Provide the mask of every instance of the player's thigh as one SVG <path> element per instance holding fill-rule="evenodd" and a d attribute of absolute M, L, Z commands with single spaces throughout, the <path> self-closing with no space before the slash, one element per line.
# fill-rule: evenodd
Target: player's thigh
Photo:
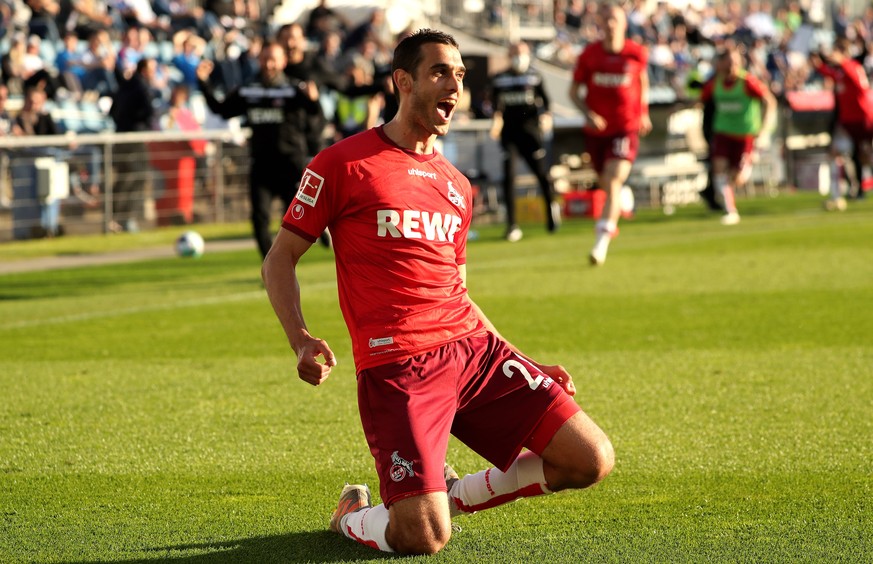
<path fill-rule="evenodd" d="M 451 537 L 451 520 L 447 495 L 443 492 L 433 492 L 405 498 L 394 503 L 389 509 L 389 524 L 386 533 L 386 540 L 397 551 L 403 553 L 429 553 L 440 549 Z"/>
<path fill-rule="evenodd" d="M 614 464 L 614 453 L 612 445 L 606 434 L 583 410 L 568 419 L 558 430 L 542 452 L 541 456 L 547 464 L 546 479 L 553 490 L 589 485 L 600 480 L 610 472 Z"/>
<path fill-rule="evenodd" d="M 620 189 L 624 184 L 629 176 L 632 166 L 632 162 L 624 159 L 613 158 L 606 161 L 602 174 L 603 182 L 603 187 L 611 190 Z"/>

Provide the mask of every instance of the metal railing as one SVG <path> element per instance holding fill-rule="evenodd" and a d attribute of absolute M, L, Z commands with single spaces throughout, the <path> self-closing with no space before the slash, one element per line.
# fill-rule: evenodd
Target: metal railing
<path fill-rule="evenodd" d="M 58 235 L 64 233 L 94 233 L 144 229 L 162 225 L 237 221 L 249 218 L 248 173 L 250 160 L 247 146 L 248 130 L 207 130 L 194 132 L 150 132 L 18 137 L 0 137 L 0 241 Z"/>

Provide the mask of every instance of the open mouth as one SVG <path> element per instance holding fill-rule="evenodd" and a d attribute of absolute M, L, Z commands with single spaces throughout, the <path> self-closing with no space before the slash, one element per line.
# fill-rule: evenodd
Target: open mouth
<path fill-rule="evenodd" d="M 437 110 L 441 117 L 446 121 L 450 119 L 454 109 L 457 103 L 457 101 L 453 99 L 447 99 L 437 102 Z"/>

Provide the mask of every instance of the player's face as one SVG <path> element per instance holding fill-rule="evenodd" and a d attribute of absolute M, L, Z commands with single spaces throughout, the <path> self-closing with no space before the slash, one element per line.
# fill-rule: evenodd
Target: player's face
<path fill-rule="evenodd" d="M 621 7 L 615 6 L 605 6 L 602 10 L 602 17 L 607 38 L 624 37 L 627 27 L 627 22 L 625 12 Z"/>
<path fill-rule="evenodd" d="M 429 43 L 422 46 L 423 59 L 416 70 L 411 82 L 411 91 L 409 97 L 411 119 L 415 121 L 417 126 L 424 129 L 430 135 L 446 135 L 450 122 L 463 90 L 463 80 L 466 70 L 463 64 L 459 51 L 454 47 L 437 43 Z"/>

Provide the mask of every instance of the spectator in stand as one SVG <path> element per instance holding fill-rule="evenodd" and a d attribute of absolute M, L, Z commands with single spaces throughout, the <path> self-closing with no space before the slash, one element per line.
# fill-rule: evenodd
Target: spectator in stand
<path fill-rule="evenodd" d="M 320 43 L 328 34 L 332 33 L 339 34 L 341 38 L 347 33 L 351 26 L 349 20 L 339 12 L 327 6 L 327 0 L 319 0 L 319 4 L 310 11 L 305 31 L 305 35 L 313 42 Z"/>
<path fill-rule="evenodd" d="M 116 181 L 113 187 L 113 221 L 110 225 L 110 230 L 115 231 L 121 230 L 138 231 L 138 208 L 142 203 L 150 171 L 145 157 L 148 153 L 145 143 L 137 142 L 115 144 L 114 160 L 116 167 Z M 110 114 L 116 125 L 116 132 L 127 132 L 150 131 L 158 128 L 153 83 L 157 70 L 157 64 L 154 59 L 144 58 L 138 62 L 134 75 L 123 81 L 114 96 Z"/>
<path fill-rule="evenodd" d="M 8 87 L 0 84 L 0 138 L 19 134 L 20 130 L 12 116 L 8 112 L 6 106 L 9 95 Z M 9 182 L 9 154 L 7 150 L 0 150 L 0 170 L 4 171 L 0 179 L 0 208 L 10 209 L 13 198 L 11 193 L 12 187 Z"/>
<path fill-rule="evenodd" d="M 569 0 L 566 8 L 563 13 L 564 24 L 568 33 L 569 33 L 575 38 L 580 36 L 583 23 L 583 19 L 585 11 L 583 0 Z"/>
<path fill-rule="evenodd" d="M 80 95 L 82 91 L 81 82 L 85 75 L 85 71 L 81 64 L 81 54 L 79 51 L 79 39 L 75 31 L 68 31 L 64 34 L 63 43 L 63 47 L 58 51 L 55 61 L 55 68 L 57 69 L 62 85 L 69 91 Z"/>
<path fill-rule="evenodd" d="M 768 88 L 744 69 L 742 54 L 736 46 L 728 45 L 716 57 L 716 74 L 704 87 L 701 98 L 704 105 L 710 101 L 714 104 L 712 153 L 713 181 L 715 191 L 726 211 L 721 220 L 723 225 L 736 225 L 740 220 L 735 201 L 735 189 L 746 182 L 751 171 L 751 160 L 755 142 L 764 124 L 769 124 L 771 118 L 775 118 L 776 102 Z"/>
<path fill-rule="evenodd" d="M 142 41 L 141 27 L 135 25 L 127 28 L 124 32 L 121 39 L 121 46 L 118 51 L 116 66 L 118 70 L 125 78 L 129 78 L 133 75 L 140 60 L 145 56 Z"/>
<path fill-rule="evenodd" d="M 302 25 L 298 23 L 293 23 L 281 27 L 277 36 L 277 42 L 286 50 L 286 64 L 284 72 L 292 81 L 301 82 L 312 82 L 321 96 L 328 88 L 338 91 L 343 90 L 345 85 L 344 77 L 324 68 L 319 68 L 316 52 L 308 50 L 308 42 L 303 33 Z M 323 134 L 327 122 L 320 104 L 307 119 L 306 135 L 308 140 L 308 147 L 307 154 L 311 156 L 317 153 L 324 147 L 325 141 Z"/>
<path fill-rule="evenodd" d="M 203 19 L 205 11 L 195 0 L 155 0 L 152 4 L 156 14 L 160 17 L 162 17 L 169 21 L 170 31 L 173 34 L 185 29 L 194 28 L 201 37 L 208 38 L 209 30 Z"/>
<path fill-rule="evenodd" d="M 72 10 L 66 24 L 67 29 L 76 33 L 79 39 L 87 39 L 94 32 L 98 30 L 122 29 L 122 21 L 117 12 L 111 12 L 105 0 L 72 0 L 71 4 Z"/>
<path fill-rule="evenodd" d="M 0 85 L 0 137 L 5 137 L 10 135 L 19 133 L 16 122 L 10 115 L 7 110 L 6 106 L 9 96 L 9 92 L 7 87 L 3 85 Z"/>
<path fill-rule="evenodd" d="M 676 69 L 676 63 L 673 51 L 666 35 L 659 34 L 655 43 L 651 48 L 649 60 L 649 70 L 652 84 L 658 86 L 666 86 L 671 84 L 672 78 Z"/>
<path fill-rule="evenodd" d="M 175 34 L 173 38 L 174 52 L 172 63 L 181 73 L 183 77 L 183 82 L 190 88 L 196 88 L 198 82 L 197 73 L 197 69 L 201 60 L 206 47 L 206 43 L 204 39 L 196 35 L 193 30 L 182 30 Z"/>
<path fill-rule="evenodd" d="M 85 72 L 81 82 L 84 91 L 93 91 L 102 96 L 104 95 L 111 96 L 118 88 L 118 82 L 115 75 L 116 62 L 117 58 L 108 32 L 104 30 L 97 30 L 89 37 L 87 50 L 83 54 L 80 61 Z"/>
<path fill-rule="evenodd" d="M 53 41 L 60 41 L 60 35 L 55 18 L 58 14 L 60 10 L 60 6 L 57 0 L 25 0 L 32 13 L 29 24 L 29 34 L 37 36 L 41 38 Z"/>
<path fill-rule="evenodd" d="M 746 10 L 747 14 L 743 21 L 743 27 L 748 30 L 753 39 L 763 39 L 768 41 L 776 36 L 776 29 L 775 22 L 773 18 L 773 8 L 770 2 L 762 2 L 758 0 L 749 0 Z"/>
<path fill-rule="evenodd" d="M 25 89 L 24 62 L 27 46 L 27 38 L 21 33 L 16 33 L 13 37 L 11 41 L 9 50 L 0 57 L 0 69 L 2 69 L 2 83 L 7 87 L 10 94 L 17 95 L 23 95 Z"/>
<path fill-rule="evenodd" d="M 380 116 L 383 103 L 383 97 L 381 93 L 375 94 L 363 94 L 355 96 L 339 93 L 334 118 L 335 133 L 334 141 L 338 141 L 371 128 L 376 125 Z M 373 84 L 374 76 L 374 67 L 367 59 L 365 54 L 346 58 L 346 71 L 351 86 L 362 87 Z"/>
<path fill-rule="evenodd" d="M 170 32 L 169 17 L 158 17 L 153 8 L 150 0 L 108 0 L 111 6 L 115 8 L 119 13 L 124 23 L 127 27 L 144 27 L 151 31 L 153 35 L 161 40 L 166 39 Z"/>
<path fill-rule="evenodd" d="M 47 98 L 46 91 L 36 86 L 32 86 L 27 89 L 22 109 L 15 118 L 15 133 L 22 136 L 55 135 L 59 134 L 59 129 L 49 113 L 44 109 Z M 20 182 L 35 186 L 37 178 L 34 159 L 44 157 L 64 158 L 62 151 L 52 147 L 28 148 L 20 153 L 13 166 L 13 178 Z M 60 209 L 60 200 L 56 199 L 48 202 L 39 201 L 40 215 L 40 230 L 36 235 L 46 237 L 52 237 L 60 235 L 59 217 Z M 36 195 L 35 187 L 32 194 Z"/>
<path fill-rule="evenodd" d="M 231 29 L 241 30 L 259 23 L 261 18 L 260 11 L 260 5 L 258 0 L 205 0 L 204 5 L 205 12 L 204 17 L 209 23 L 209 27 L 220 34 Z"/>
<path fill-rule="evenodd" d="M 369 18 L 351 30 L 346 36 L 342 47 L 346 51 L 357 48 L 368 39 L 376 42 L 380 50 L 386 49 L 392 44 L 393 38 L 391 34 L 388 22 L 386 18 L 384 9 L 380 8 L 374 8 L 371 12 Z"/>

